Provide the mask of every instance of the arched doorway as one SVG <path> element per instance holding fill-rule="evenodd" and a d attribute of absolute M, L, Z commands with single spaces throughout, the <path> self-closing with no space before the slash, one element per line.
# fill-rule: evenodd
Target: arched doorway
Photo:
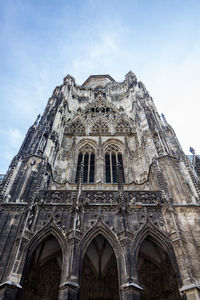
<path fill-rule="evenodd" d="M 22 285 L 22 293 L 20 297 L 21 300 L 25 300 L 29 299 L 34 300 L 58 300 L 59 289 L 61 273 L 62 263 L 62 255 L 61 248 L 57 240 L 53 236 L 49 236 L 49 237 L 39 244 L 39 246 L 35 249 L 33 253 L 26 271 Z"/>
<path fill-rule="evenodd" d="M 81 277 L 80 300 L 119 300 L 119 291 L 118 278 L 117 263 L 115 255 L 113 250 L 108 241 L 104 237 L 103 235 L 98 235 L 91 243 L 87 249 L 84 257 L 82 270 Z"/>
<path fill-rule="evenodd" d="M 178 287 L 177 281 L 171 262 L 167 253 L 148 236 L 143 242 L 140 248 L 138 258 L 138 273 L 140 286 L 142 286 L 143 290 L 141 293 L 141 300 L 179 300 L 181 299 Z"/>

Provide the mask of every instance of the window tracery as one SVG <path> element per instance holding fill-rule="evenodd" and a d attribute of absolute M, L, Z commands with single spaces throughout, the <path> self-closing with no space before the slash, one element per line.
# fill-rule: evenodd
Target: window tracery
<path fill-rule="evenodd" d="M 109 133 L 109 127 L 105 121 L 101 118 L 99 118 L 96 123 L 92 126 L 92 134 L 102 134 Z"/>
<path fill-rule="evenodd" d="M 83 124 L 80 119 L 76 119 L 76 120 L 69 124 L 69 126 L 65 129 L 65 133 L 68 134 L 79 134 L 81 135 L 85 133 L 85 128 Z"/>
<path fill-rule="evenodd" d="M 123 118 L 120 118 L 119 121 L 117 121 L 115 129 L 117 134 L 131 134 L 132 132 L 131 124 Z"/>
<path fill-rule="evenodd" d="M 105 167 L 106 183 L 117 183 L 117 164 L 119 164 L 120 169 L 122 177 L 122 181 L 125 182 L 124 171 L 123 167 L 123 163 L 122 152 L 119 146 L 113 143 L 111 144 L 109 144 L 105 149 Z"/>
<path fill-rule="evenodd" d="M 75 182 L 78 182 L 78 179 L 80 175 L 81 169 L 81 165 L 83 162 L 83 175 L 82 182 L 85 183 L 94 183 L 95 167 L 95 151 L 93 147 L 89 144 L 87 143 L 81 147 L 79 152 L 77 166 L 76 177 Z"/>
<path fill-rule="evenodd" d="M 101 115 L 107 119 L 109 119 L 111 114 L 114 120 L 115 119 L 116 119 L 118 115 L 118 111 L 112 107 L 112 104 L 111 104 L 106 101 L 99 100 L 94 103 L 92 103 L 85 109 L 84 114 L 84 118 L 87 119 L 93 119 L 100 115 Z"/>

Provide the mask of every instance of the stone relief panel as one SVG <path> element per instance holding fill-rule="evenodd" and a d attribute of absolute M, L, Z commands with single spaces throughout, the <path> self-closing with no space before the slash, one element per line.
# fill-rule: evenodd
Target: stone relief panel
<path fill-rule="evenodd" d="M 76 119 L 70 123 L 68 125 L 65 129 L 65 134 L 69 135 L 73 135 L 75 134 L 80 135 L 84 135 L 85 133 L 85 127 L 83 123 L 80 119 L 81 118 L 78 118 Z"/>
<path fill-rule="evenodd" d="M 95 122 L 92 126 L 90 134 L 93 135 L 109 135 L 110 133 L 110 131 L 108 123 L 101 117 L 96 121 Z"/>
<path fill-rule="evenodd" d="M 160 205 L 164 203 L 162 197 L 161 192 L 157 191 L 124 191 L 123 194 L 126 201 L 129 205 Z M 85 205 L 93 204 L 97 204 L 101 205 L 106 204 L 111 204 L 116 205 L 119 200 L 119 191 L 86 191 L 82 190 L 80 197 L 80 204 L 87 204 Z M 76 196 L 77 191 L 55 190 L 41 190 L 38 197 L 38 202 L 42 201 L 45 203 L 49 203 L 72 204 L 73 200 Z"/>
<path fill-rule="evenodd" d="M 130 135 L 135 132 L 134 131 L 133 126 L 130 121 L 127 121 L 122 115 L 117 121 L 115 124 L 116 124 L 115 127 L 116 134 L 125 135 Z"/>
<path fill-rule="evenodd" d="M 109 102 L 105 100 L 96 100 L 88 105 L 84 110 L 82 113 L 83 118 L 86 120 L 94 120 L 96 117 L 101 115 L 102 116 L 107 119 L 113 118 L 114 120 L 118 116 L 120 112 L 119 113 L 118 109 L 113 106 L 112 103 Z"/>
<path fill-rule="evenodd" d="M 122 151 L 122 149 L 118 144 L 114 143 L 109 143 L 105 148 L 104 152 L 106 153 L 110 153 L 114 152 L 117 153 L 121 153 Z"/>
<path fill-rule="evenodd" d="M 95 148 L 89 143 L 86 142 L 86 143 L 82 145 L 79 149 L 79 152 L 86 153 L 87 152 L 88 153 L 95 152 Z"/>

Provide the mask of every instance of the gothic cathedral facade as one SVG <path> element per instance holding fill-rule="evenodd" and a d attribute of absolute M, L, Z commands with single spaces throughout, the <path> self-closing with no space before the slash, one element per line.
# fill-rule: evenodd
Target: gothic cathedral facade
<path fill-rule="evenodd" d="M 183 151 L 172 128 L 163 115 L 159 116 L 153 101 L 143 83 L 138 81 L 134 73 L 128 72 L 123 82 L 117 82 L 109 75 L 91 75 L 80 87 L 76 84 L 74 78 L 68 75 L 61 86 L 56 87 L 43 113 L 30 128 L 18 153 L 14 158 L 1 185 L 0 212 L 0 299 L 19 300 L 175 300 L 183 299 L 192 300 L 200 299 L 200 205 L 199 156 L 192 155 L 198 163 L 195 168 Z"/>

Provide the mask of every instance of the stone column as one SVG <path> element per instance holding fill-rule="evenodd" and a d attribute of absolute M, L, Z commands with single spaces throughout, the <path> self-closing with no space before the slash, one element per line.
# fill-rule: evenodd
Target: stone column
<path fill-rule="evenodd" d="M 124 300 L 140 300 L 140 293 L 142 289 L 137 283 L 138 282 L 137 277 L 137 272 L 136 263 L 134 257 L 131 255 L 130 250 L 130 246 L 133 242 L 130 238 L 130 234 L 131 233 L 127 232 L 128 238 L 124 236 L 123 238 L 124 232 L 122 232 L 121 235 L 121 240 L 120 240 L 122 248 L 122 255 L 120 263 L 121 268 L 120 271 L 121 282 L 123 282 L 120 287 L 121 299 Z"/>
<path fill-rule="evenodd" d="M 11 281 L 7 281 L 1 284 L 0 285 L 0 300 L 3 300 L 7 299 L 12 300 L 16 300 L 17 298 L 17 297 L 19 291 L 22 287 L 18 284 Z"/>
<path fill-rule="evenodd" d="M 140 292 L 142 289 L 140 286 L 132 282 L 131 283 L 127 283 L 122 285 L 120 288 L 121 292 L 121 297 L 122 295 L 121 299 L 124 300 L 140 300 Z"/>
<path fill-rule="evenodd" d="M 59 289 L 59 296 L 58 300 L 78 300 L 79 298 L 79 286 L 78 282 L 79 270 L 79 265 L 77 259 L 77 246 L 80 241 L 80 231 L 78 230 L 74 231 L 73 229 L 68 232 L 68 236 L 67 236 L 69 248 L 68 250 L 68 254 L 66 260 L 68 261 L 64 261 L 64 267 L 63 267 L 61 283 Z"/>
<path fill-rule="evenodd" d="M 186 296 L 187 300 L 199 300 L 200 298 L 200 286 L 197 286 L 196 284 L 193 284 L 185 286 L 179 290 Z"/>
<path fill-rule="evenodd" d="M 67 281 L 62 284 L 61 283 L 59 294 L 59 300 L 78 300 L 79 298 L 79 285 L 76 283 L 72 281 Z"/>

